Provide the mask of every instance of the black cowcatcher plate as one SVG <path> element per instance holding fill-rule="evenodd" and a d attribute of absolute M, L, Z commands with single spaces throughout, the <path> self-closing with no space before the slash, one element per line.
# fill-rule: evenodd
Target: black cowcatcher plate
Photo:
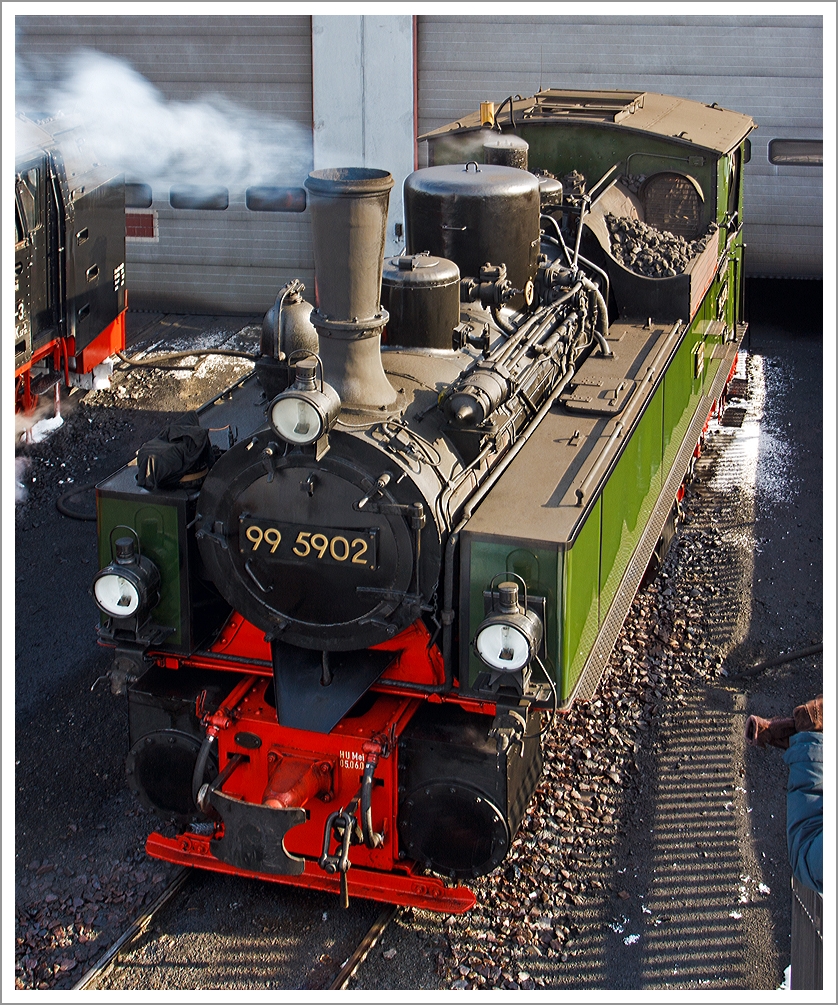
<path fill-rule="evenodd" d="M 397 652 L 364 649 L 344 652 L 330 652 L 326 655 L 331 682 L 324 686 L 323 655 L 320 651 L 304 649 L 276 640 L 271 643 L 277 718 L 280 725 L 320 733 L 328 733 L 377 680 L 398 655 Z"/>

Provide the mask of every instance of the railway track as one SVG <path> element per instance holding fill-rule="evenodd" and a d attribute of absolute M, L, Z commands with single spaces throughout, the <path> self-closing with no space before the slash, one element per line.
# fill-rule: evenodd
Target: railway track
<path fill-rule="evenodd" d="M 190 867 L 179 870 L 157 899 L 132 921 L 123 932 L 71 989 L 75 991 L 100 989 L 102 983 L 115 967 L 126 959 L 135 943 L 149 928 L 154 919 L 181 893 L 185 890 L 195 872 Z M 396 905 L 385 905 L 338 971 L 333 977 L 318 981 L 319 990 L 343 990 L 375 946 L 388 926 L 401 910 Z"/>
<path fill-rule="evenodd" d="M 182 868 L 152 904 L 132 921 L 125 930 L 106 951 L 71 989 L 75 991 L 95 989 L 99 983 L 128 950 L 135 940 L 147 930 L 152 921 L 169 902 L 180 892 L 190 879 L 193 871 L 189 868 Z"/>

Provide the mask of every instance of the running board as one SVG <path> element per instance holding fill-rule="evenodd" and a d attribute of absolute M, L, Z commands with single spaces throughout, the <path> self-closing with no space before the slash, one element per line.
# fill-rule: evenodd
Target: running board
<path fill-rule="evenodd" d="M 615 643 L 636 595 L 655 547 L 671 510 L 688 465 L 708 418 L 717 404 L 732 373 L 740 342 L 725 343 L 721 363 L 709 391 L 701 399 L 651 516 L 625 572 L 610 610 L 604 620 L 578 681 L 562 707 L 569 708 L 575 701 L 588 700 L 593 696 L 605 671 Z M 737 337 L 740 329 L 747 326 L 737 326 Z"/>

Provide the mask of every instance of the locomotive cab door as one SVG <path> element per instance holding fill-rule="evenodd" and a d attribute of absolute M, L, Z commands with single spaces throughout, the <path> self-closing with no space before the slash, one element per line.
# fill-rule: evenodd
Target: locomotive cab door
<path fill-rule="evenodd" d="M 22 210 L 16 199 L 15 210 L 15 227 L 16 231 L 15 246 L 15 369 L 28 361 L 31 357 L 30 270 L 31 260 L 30 245 L 27 239 Z"/>
<path fill-rule="evenodd" d="M 15 367 L 28 361 L 34 351 L 54 336 L 52 302 L 50 294 L 47 255 L 47 216 L 45 200 L 46 158 L 42 157 L 20 167 L 16 174 L 15 199 L 16 239 L 15 250 Z"/>

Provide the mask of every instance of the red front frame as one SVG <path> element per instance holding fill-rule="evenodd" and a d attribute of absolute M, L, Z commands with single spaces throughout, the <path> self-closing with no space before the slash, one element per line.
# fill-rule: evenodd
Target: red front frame
<path fill-rule="evenodd" d="M 359 795 L 361 778 L 371 750 L 378 750 L 371 801 L 373 829 L 384 836 L 379 848 L 354 843 L 350 849 L 347 888 L 350 895 L 448 913 L 464 913 L 475 904 L 474 894 L 466 887 L 447 885 L 443 880 L 418 872 L 416 863 L 400 858 L 396 825 L 398 817 L 398 738 L 423 701 L 453 701 L 472 712 L 494 716 L 496 704 L 440 694 L 444 679 L 442 657 L 421 620 L 375 650 L 394 652 L 394 660 L 384 672 L 384 681 L 371 688 L 371 705 L 358 716 L 345 716 L 327 735 L 278 725 L 275 708 L 265 698 L 273 676 L 270 647 L 261 631 L 234 612 L 208 653 L 183 659 L 160 655 L 158 662 L 174 671 L 184 666 L 246 674 L 207 724 L 217 729 L 218 765 L 221 771 L 234 755 L 245 755 L 220 790 L 226 795 L 258 806 L 267 801 L 270 784 L 283 762 L 329 770 L 329 790 L 304 801 L 307 820 L 289 830 L 283 843 L 288 854 L 306 859 L 302 875 L 291 876 L 250 872 L 219 860 L 212 853 L 212 842 L 224 832 L 221 824 L 213 837 L 185 832 L 172 839 L 153 832 L 145 843 L 148 855 L 177 864 L 195 866 L 213 871 L 340 893 L 340 875 L 324 871 L 319 864 L 328 818 L 333 811 L 346 808 Z M 259 736 L 259 747 L 244 747 L 236 738 L 244 734 Z M 337 850 L 334 840 L 330 841 L 330 855 Z"/>
<path fill-rule="evenodd" d="M 64 383 L 69 386 L 70 358 L 74 359 L 73 373 L 89 373 L 109 357 L 125 348 L 125 309 L 97 337 L 80 351 L 76 352 L 74 338 L 59 337 L 51 340 L 37 350 L 30 359 L 15 371 L 16 390 L 15 405 L 16 412 L 32 413 L 37 404 L 39 397 L 31 392 L 31 370 L 33 366 L 52 355 L 54 370 L 64 372 Z"/>

